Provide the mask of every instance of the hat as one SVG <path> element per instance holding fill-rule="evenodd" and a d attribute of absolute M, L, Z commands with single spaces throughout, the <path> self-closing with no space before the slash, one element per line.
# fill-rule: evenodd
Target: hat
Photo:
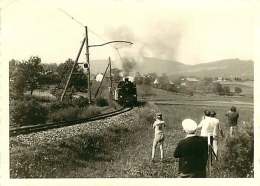
<path fill-rule="evenodd" d="M 208 110 L 204 110 L 204 114 L 207 116 L 210 116 L 210 111 Z"/>
<path fill-rule="evenodd" d="M 230 110 L 234 112 L 236 112 L 236 107 L 234 106 L 232 106 Z"/>
<path fill-rule="evenodd" d="M 216 112 L 215 111 L 211 111 L 210 114 L 211 117 L 215 117 L 216 116 Z"/>
<path fill-rule="evenodd" d="M 197 124 L 194 120 L 190 119 L 184 119 L 182 122 L 182 126 L 185 132 L 188 133 L 193 133 L 195 132 L 197 128 Z"/>
<path fill-rule="evenodd" d="M 162 116 L 162 113 L 156 113 L 156 117 L 161 116 Z"/>

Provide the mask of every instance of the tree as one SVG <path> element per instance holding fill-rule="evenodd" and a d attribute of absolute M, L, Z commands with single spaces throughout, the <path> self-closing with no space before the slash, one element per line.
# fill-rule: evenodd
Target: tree
<path fill-rule="evenodd" d="M 26 84 L 26 79 L 24 70 L 21 66 L 20 62 L 16 60 L 11 60 L 9 63 L 9 89 L 10 97 L 16 99 L 22 98 L 25 90 Z"/>
<path fill-rule="evenodd" d="M 40 84 L 43 85 L 52 85 L 57 84 L 61 81 L 60 80 L 57 70 L 58 66 L 56 63 L 53 63 L 49 64 L 42 64 L 44 72 L 43 73 L 40 79 Z"/>
<path fill-rule="evenodd" d="M 40 84 L 39 82 L 43 72 L 43 68 L 41 64 L 41 60 L 40 58 L 36 56 L 31 56 L 28 61 L 23 61 L 25 62 L 21 63 L 21 67 L 23 68 L 25 74 L 26 82 L 27 86 L 30 91 L 30 92 L 32 96 L 33 92 Z"/>
<path fill-rule="evenodd" d="M 167 75 L 164 73 L 159 77 L 159 82 L 161 86 L 161 88 L 166 89 L 166 87 L 169 83 L 169 79 Z"/>
<path fill-rule="evenodd" d="M 213 87 L 213 92 L 219 95 L 224 95 L 225 93 L 225 92 L 221 84 L 219 83 L 215 83 Z"/>
<path fill-rule="evenodd" d="M 240 94 L 242 91 L 243 90 L 239 87 L 235 87 L 235 93 L 236 93 Z"/>
<path fill-rule="evenodd" d="M 153 73 L 149 73 L 146 75 L 150 76 L 152 82 L 153 81 L 154 82 L 157 77 L 158 79 L 158 75 L 154 72 Z"/>
<path fill-rule="evenodd" d="M 153 82 L 153 78 L 148 74 L 144 76 L 143 80 L 143 84 L 147 85 L 151 85 Z"/>
<path fill-rule="evenodd" d="M 213 78 L 211 77 L 205 77 L 204 80 L 204 84 L 207 85 L 211 84 L 213 82 Z"/>
<path fill-rule="evenodd" d="M 230 88 L 231 87 L 225 86 L 223 88 L 225 96 L 226 95 L 231 95 Z"/>
<path fill-rule="evenodd" d="M 70 80 L 69 88 L 75 88 L 76 91 L 79 91 L 87 88 L 87 78 L 86 74 L 84 74 L 84 69 L 77 64 L 76 65 Z M 65 61 L 65 63 L 60 64 L 57 69 L 58 76 L 62 84 L 62 87 L 60 88 L 64 88 L 66 82 L 70 72 L 73 66 L 74 62 L 72 59 L 69 59 Z"/>

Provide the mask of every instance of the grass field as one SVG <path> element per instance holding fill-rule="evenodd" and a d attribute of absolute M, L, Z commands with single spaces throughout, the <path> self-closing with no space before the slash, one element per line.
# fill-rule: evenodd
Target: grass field
<path fill-rule="evenodd" d="M 176 159 L 172 158 L 177 144 L 185 135 L 181 126 L 182 119 L 190 118 L 198 122 L 200 122 L 204 109 L 215 110 L 215 111 L 226 136 L 228 136 L 228 131 L 225 114 L 227 110 L 229 110 L 231 105 L 227 104 L 220 106 L 212 101 L 212 104 L 202 105 L 154 105 L 143 108 L 135 108 L 137 109 L 132 119 L 125 118 L 125 124 L 118 128 L 109 129 L 101 136 L 84 136 L 73 139 L 66 139 L 66 143 L 71 144 L 69 150 L 59 144 L 50 145 L 47 152 L 44 147 L 37 147 L 37 152 L 41 151 L 45 152 L 47 157 L 51 154 L 55 155 L 55 162 L 51 164 L 59 167 L 56 172 L 46 177 L 76 177 L 80 178 L 85 177 L 115 177 L 119 178 L 132 177 L 139 178 L 164 177 L 175 178 L 177 175 L 177 168 Z M 163 118 L 166 122 L 167 126 L 165 132 L 166 136 L 165 141 L 165 162 L 159 162 L 159 149 L 157 149 L 155 163 L 151 163 L 151 153 L 154 134 L 152 127 L 153 118 L 155 112 L 162 112 Z M 171 99 L 175 99 L 181 102 L 193 99 L 200 100 L 207 100 L 208 97 L 202 95 L 188 96 L 178 95 L 158 89 L 155 90 L 151 89 L 155 92 L 147 99 L 161 99 L 166 100 Z M 238 127 L 241 128 L 245 125 L 253 125 L 253 109 L 245 107 L 237 107 L 240 114 Z M 78 149 L 80 143 L 85 144 L 85 139 L 94 139 L 91 149 L 92 153 L 91 158 L 82 157 L 78 157 L 74 149 Z M 208 96 L 215 101 L 248 101 L 252 104 L 252 98 L 241 99 L 236 97 Z M 214 171 L 210 177 L 232 177 L 234 176 L 222 170 Z M 219 152 L 221 157 L 224 153 L 223 148 L 226 138 L 219 139 Z M 37 166 L 43 167 L 50 162 L 44 160 L 41 166 L 36 162 Z M 134 123 L 130 128 L 129 122 Z M 30 153 L 36 152 L 33 148 Z M 64 153 L 56 153 L 57 150 Z M 219 164 L 215 162 L 216 167 Z M 139 91 L 139 99 L 140 97 L 140 89 Z M 63 165 L 60 167 L 60 162 Z M 215 167 L 213 170 L 217 170 Z M 72 157 L 72 159 L 67 158 Z"/>
<path fill-rule="evenodd" d="M 253 93 L 253 88 L 251 87 L 247 89 L 246 88 L 247 93 L 246 95 L 240 96 L 221 96 L 214 94 L 196 94 L 196 93 L 192 96 L 187 95 L 179 93 L 170 92 L 165 90 L 155 88 L 148 86 L 138 85 L 137 88 L 137 94 L 139 99 L 150 100 L 167 100 L 165 101 L 172 100 L 183 101 L 192 100 L 196 100 L 201 101 L 199 100 L 216 101 L 239 101 L 252 103 L 254 102 Z"/>
<path fill-rule="evenodd" d="M 169 177 L 173 178 L 177 176 L 177 168 L 176 159 L 173 158 L 173 154 L 177 144 L 185 135 L 181 126 L 181 121 L 186 118 L 191 118 L 198 122 L 199 122 L 203 113 L 204 109 L 214 109 L 217 113 L 217 115 L 221 122 L 221 124 L 225 134 L 228 135 L 228 129 L 225 124 L 226 120 L 224 113 L 230 108 L 216 107 L 191 107 L 184 105 L 186 106 L 159 106 L 155 110 L 162 112 L 167 125 L 165 133 L 166 134 L 165 145 L 165 162 L 159 162 L 159 149 L 157 149 L 156 158 L 156 162 L 151 164 L 151 151 L 153 136 L 153 132 L 151 125 L 147 125 L 146 127 L 132 133 L 124 134 L 125 138 L 120 139 L 127 145 L 120 151 L 113 150 L 110 152 L 118 157 L 111 162 L 91 162 L 91 168 L 95 170 L 95 174 L 93 171 L 91 176 L 106 177 Z M 246 124 L 252 124 L 253 113 L 252 110 L 244 109 L 239 109 L 240 115 L 239 125 L 242 126 L 242 121 L 246 121 Z M 210 177 L 229 177 L 223 172 L 214 172 Z M 223 152 L 221 150 L 225 139 L 223 138 L 219 140 L 220 157 Z M 89 172 L 85 169 L 83 177 Z M 105 170 L 102 168 L 106 167 Z"/>

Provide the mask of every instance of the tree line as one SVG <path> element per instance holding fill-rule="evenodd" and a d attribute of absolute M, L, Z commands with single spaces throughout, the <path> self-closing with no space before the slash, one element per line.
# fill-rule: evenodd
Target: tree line
<path fill-rule="evenodd" d="M 31 96 L 33 94 L 34 90 L 46 87 L 53 85 L 57 88 L 63 88 L 65 82 L 71 69 L 74 62 L 72 59 L 69 59 L 59 65 L 55 63 L 49 64 L 41 64 L 41 58 L 37 56 L 33 56 L 26 60 L 20 61 L 12 59 L 9 63 L 9 87 L 10 97 L 16 99 L 22 98 L 25 92 L 29 91 Z M 87 77 L 84 72 L 83 68 L 76 64 L 70 83 L 71 82 L 69 87 L 75 89 L 76 91 L 86 89 L 87 85 Z"/>

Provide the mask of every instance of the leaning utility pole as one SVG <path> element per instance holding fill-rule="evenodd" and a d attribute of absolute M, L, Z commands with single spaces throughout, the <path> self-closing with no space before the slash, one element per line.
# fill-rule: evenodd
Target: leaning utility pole
<path fill-rule="evenodd" d="M 103 76 L 99 86 L 95 94 L 95 99 L 97 97 L 100 89 L 102 85 L 103 81 L 106 77 L 106 74 L 108 69 L 110 65 L 110 64 L 109 62 L 106 68 Z"/>
<path fill-rule="evenodd" d="M 90 77 L 90 66 L 89 55 L 89 51 L 88 36 L 88 30 L 87 26 L 85 26 L 85 30 L 86 46 L 86 62 L 88 65 L 87 71 L 88 77 L 88 99 L 90 105 L 91 103 L 91 92 Z"/>
<path fill-rule="evenodd" d="M 63 101 L 63 99 L 65 95 L 67 89 L 69 85 L 71 77 L 73 73 L 75 67 L 78 62 L 79 58 L 85 42 L 86 40 L 86 38 L 84 38 L 80 47 L 79 51 L 75 60 L 73 64 L 72 68 L 70 72 L 64 88 L 61 96 L 60 101 Z"/>
<path fill-rule="evenodd" d="M 86 67 L 85 67 L 85 63 L 84 66 L 85 68 L 87 68 L 88 77 L 88 95 L 89 103 L 91 103 L 91 92 L 90 75 L 90 69 L 89 52 L 89 48 L 91 47 L 95 47 L 102 46 L 113 43 L 127 43 L 131 45 L 133 44 L 132 42 L 120 40 L 114 41 L 110 41 L 102 44 L 94 45 L 89 45 L 88 40 L 88 30 L 87 26 L 84 26 L 81 22 L 76 19 L 63 9 L 59 8 L 58 10 L 59 10 L 65 14 L 65 15 L 69 17 L 80 25 L 85 28 L 85 38 L 81 46 L 80 50 L 76 59 L 73 65 L 73 67 L 70 72 L 70 74 L 68 78 L 60 100 L 62 101 L 66 93 L 66 91 L 70 82 L 71 77 L 74 69 L 76 65 L 78 62 L 79 57 L 85 41 L 86 43 L 86 63 L 87 67 Z M 117 48 L 117 51 L 121 59 L 121 57 L 119 53 Z"/>
<path fill-rule="evenodd" d="M 112 98 L 112 93 L 113 89 L 112 84 L 112 70 L 111 72 L 112 69 L 111 64 L 111 60 L 109 55 L 109 65 L 110 69 L 109 67 L 110 76 L 109 74 L 110 82 L 110 93 L 109 91 L 110 95 L 110 98 Z"/>

